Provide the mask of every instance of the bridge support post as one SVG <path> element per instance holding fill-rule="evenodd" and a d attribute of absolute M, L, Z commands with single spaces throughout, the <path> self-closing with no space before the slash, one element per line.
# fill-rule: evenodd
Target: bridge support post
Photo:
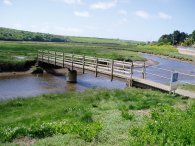
<path fill-rule="evenodd" d="M 68 71 L 67 82 L 72 83 L 76 83 L 77 81 L 77 71 L 76 70 L 72 70 L 68 69 Z"/>

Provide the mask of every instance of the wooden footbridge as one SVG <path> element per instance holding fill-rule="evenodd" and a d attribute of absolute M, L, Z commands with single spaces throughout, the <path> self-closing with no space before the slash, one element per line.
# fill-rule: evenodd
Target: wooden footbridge
<path fill-rule="evenodd" d="M 170 92 L 170 86 L 152 81 L 145 78 L 146 76 L 146 66 L 145 62 L 141 63 L 131 62 L 120 61 L 116 60 L 101 58 L 94 57 L 82 55 L 70 54 L 62 52 L 51 51 L 45 50 L 39 50 L 37 54 L 37 56 L 38 62 L 50 64 L 64 68 L 68 68 L 72 70 L 75 69 L 81 69 L 84 75 L 85 71 L 90 71 L 94 72 L 96 77 L 100 74 L 104 74 L 110 76 L 111 80 L 112 81 L 114 77 L 121 78 L 127 80 L 129 86 L 137 86 L 145 88 L 151 88 L 161 90 L 166 92 Z M 195 98 L 195 94 L 192 92 L 180 89 L 178 89 L 174 92 L 177 94 L 188 97 Z M 149 73 L 154 76 L 158 76 L 160 78 L 165 78 L 165 77 L 155 74 Z M 137 77 L 133 75 L 135 73 L 140 73 L 141 77 Z M 136 69 L 139 68 L 138 70 Z"/>

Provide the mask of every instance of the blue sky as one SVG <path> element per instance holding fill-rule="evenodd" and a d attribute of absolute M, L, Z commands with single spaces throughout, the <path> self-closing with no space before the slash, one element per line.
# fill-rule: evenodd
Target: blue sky
<path fill-rule="evenodd" d="M 63 35 L 80 36 L 100 37 L 109 38 L 117 38 L 131 40 L 150 41 L 157 40 L 162 34 L 171 33 L 175 30 L 178 30 L 190 33 L 195 29 L 195 0 L 0 0 L 0 27 L 6 27 L 39 32 L 43 32 Z"/>

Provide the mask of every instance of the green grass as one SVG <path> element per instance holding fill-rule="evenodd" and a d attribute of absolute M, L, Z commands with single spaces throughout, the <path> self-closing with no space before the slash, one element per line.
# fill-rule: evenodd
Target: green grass
<path fill-rule="evenodd" d="M 2 55 L 4 53 L 3 57 L 4 56 L 8 56 L 10 59 L 10 56 L 17 55 L 27 56 L 32 57 L 36 57 L 37 51 L 38 50 L 44 49 L 45 50 L 51 50 L 62 51 L 68 53 L 82 54 L 91 56 L 104 57 L 109 58 L 116 59 L 120 58 L 125 57 L 129 58 L 133 60 L 143 60 L 143 58 L 136 53 L 135 53 L 131 51 L 121 51 L 120 47 L 122 47 L 118 45 L 108 44 L 94 44 L 74 43 L 58 43 L 32 42 L 0 42 L 0 50 Z"/>
<path fill-rule="evenodd" d="M 19 62 L 19 65 L 22 61 L 24 64 L 27 60 L 30 61 L 35 60 L 37 54 L 37 50 L 51 50 L 60 51 L 68 53 L 73 53 L 83 55 L 93 56 L 113 59 L 118 60 L 135 61 L 139 60 L 140 61 L 146 60 L 139 54 L 139 52 L 155 54 L 159 55 L 168 56 L 172 58 L 176 58 L 181 60 L 194 61 L 195 61 L 195 58 L 188 56 L 179 54 L 176 48 L 171 47 L 173 46 L 165 45 L 161 46 L 155 45 L 137 45 L 134 43 L 129 42 L 116 44 L 111 42 L 117 40 L 102 39 L 94 38 L 79 38 L 81 37 L 76 38 L 72 37 L 75 39 L 82 42 L 81 40 L 83 39 L 83 43 L 75 43 L 71 42 L 67 43 L 63 43 L 41 42 L 12 42 L 0 41 L 0 62 L 1 66 L 10 66 L 11 63 L 15 63 Z M 22 60 L 15 57 L 13 56 L 25 56 L 26 58 Z M 99 43 L 102 41 L 110 42 L 111 43 Z M 23 67 L 18 65 L 17 69 L 18 68 L 22 68 Z M 85 41 L 89 40 L 89 42 Z M 95 42 L 97 43 L 93 43 L 93 41 Z"/>
<path fill-rule="evenodd" d="M 137 45 L 136 47 L 132 47 L 132 46 L 126 48 L 126 50 L 138 52 L 153 54 L 158 55 L 167 56 L 171 58 L 179 59 L 180 60 L 191 61 L 195 61 L 195 58 L 191 56 L 180 54 L 179 54 L 178 50 L 174 47 L 170 45 Z"/>
<path fill-rule="evenodd" d="M 143 60 L 145 59 L 136 53 L 131 51 L 120 51 L 120 46 L 115 44 L 116 45 L 110 44 L 95 44 L 75 43 L 56 43 L 36 42 L 10 42 L 0 41 L 0 58 L 1 70 L 6 71 L 15 70 L 14 65 L 17 65 L 17 68 L 22 68 L 22 65 L 19 64 L 21 63 L 25 64 L 25 62 L 31 60 L 29 61 L 35 60 L 37 53 L 37 51 L 42 49 L 45 50 L 51 50 L 60 51 L 68 53 L 73 53 L 77 54 L 101 57 L 119 60 Z M 13 56 L 23 56 L 27 57 L 23 60 L 19 60 L 15 57 Z M 11 64 L 13 64 L 11 67 L 10 63 Z"/>
<path fill-rule="evenodd" d="M 195 85 L 187 84 L 179 84 L 179 88 L 191 91 L 194 91 L 195 93 Z"/>
<path fill-rule="evenodd" d="M 194 116 L 195 108 L 195 104 L 190 106 L 185 110 L 180 109 L 169 106 L 168 105 L 160 106 L 152 111 L 151 113 L 151 117 L 147 117 L 145 118 L 145 122 L 140 125 L 135 124 L 129 129 L 131 138 L 129 141 L 131 144 L 133 140 L 135 142 L 132 145 L 138 146 L 136 145 L 195 145 L 194 124 L 195 117 Z"/>
<path fill-rule="evenodd" d="M 118 45 L 116 44 L 121 45 L 135 44 L 144 43 L 144 42 L 129 40 L 112 39 L 103 38 L 89 37 L 82 37 L 68 36 L 69 37 L 64 37 L 66 38 L 72 42 L 92 43 L 97 44 L 97 43 L 104 44 L 113 44 Z"/>
<path fill-rule="evenodd" d="M 155 135 L 155 132 L 160 125 L 151 129 L 145 128 L 143 132 L 134 133 L 139 128 L 143 131 L 143 125 L 149 126 L 157 121 L 165 123 L 162 129 L 162 135 L 169 131 L 167 134 L 168 142 L 170 145 L 174 144 L 174 138 L 170 138 L 175 134 L 181 145 L 186 143 L 186 138 L 189 145 L 193 145 L 193 135 L 190 134 L 186 136 L 184 133 L 186 132 L 185 127 L 189 132 L 193 130 L 191 125 L 193 120 L 192 115 L 195 109 L 190 107 L 195 104 L 193 99 L 183 99 L 179 96 L 174 96 L 156 91 L 147 90 L 132 88 L 128 88 L 123 90 L 116 89 L 112 90 L 105 89 L 87 90 L 81 93 L 69 92 L 62 94 L 53 94 L 43 95 L 26 99 L 17 99 L 0 102 L 0 145 L 8 145 L 15 144 L 17 140 L 14 139 L 21 139 L 24 137 L 28 137 L 35 141 L 33 145 L 116 145 L 128 145 L 131 143 L 139 144 L 139 138 L 147 145 L 154 145 L 152 144 L 163 145 L 164 140 L 158 142 L 158 139 L 162 136 Z M 166 128 L 166 120 L 172 120 L 171 116 L 175 119 Z M 181 121 L 182 130 L 178 131 L 177 122 Z M 152 135 L 151 139 L 147 137 L 144 139 L 141 138 L 148 134 Z M 136 133 L 139 137 L 134 137 Z"/>

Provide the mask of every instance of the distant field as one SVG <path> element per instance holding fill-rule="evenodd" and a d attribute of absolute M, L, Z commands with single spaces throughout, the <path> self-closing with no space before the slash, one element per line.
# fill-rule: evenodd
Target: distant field
<path fill-rule="evenodd" d="M 64 37 L 66 38 L 72 42 L 80 42 L 87 43 L 91 43 L 98 44 L 96 43 L 109 44 L 113 44 L 117 45 L 115 44 L 122 45 L 135 44 L 144 43 L 144 42 L 129 40 L 113 39 L 100 38 L 90 37 L 82 37 L 68 36 L 69 37 Z"/>
<path fill-rule="evenodd" d="M 43 42 L 9 42 L 1 41 L 0 44 L 0 49 L 1 55 L 3 59 L 11 59 L 9 58 L 15 55 L 19 55 L 31 57 L 36 57 L 37 50 L 42 50 L 40 49 L 49 50 L 62 51 L 67 53 L 71 53 L 87 55 L 101 57 L 116 59 L 121 60 L 127 59 L 136 60 L 143 60 L 143 57 L 142 57 L 135 52 L 126 50 L 124 50 L 120 49 L 126 47 L 122 45 L 108 44 L 96 44 L 88 43 L 90 44 L 84 43 L 63 43 Z"/>
<path fill-rule="evenodd" d="M 48 42 L 66 42 L 88 43 L 94 43 L 109 44 L 122 45 L 126 44 L 130 44 L 145 43 L 143 42 L 130 40 L 112 39 L 103 38 L 91 37 L 84 37 L 68 36 L 58 35 L 46 33 L 33 32 L 20 30 L 7 28 L 0 27 L 0 40 L 9 41 L 29 41 Z"/>

